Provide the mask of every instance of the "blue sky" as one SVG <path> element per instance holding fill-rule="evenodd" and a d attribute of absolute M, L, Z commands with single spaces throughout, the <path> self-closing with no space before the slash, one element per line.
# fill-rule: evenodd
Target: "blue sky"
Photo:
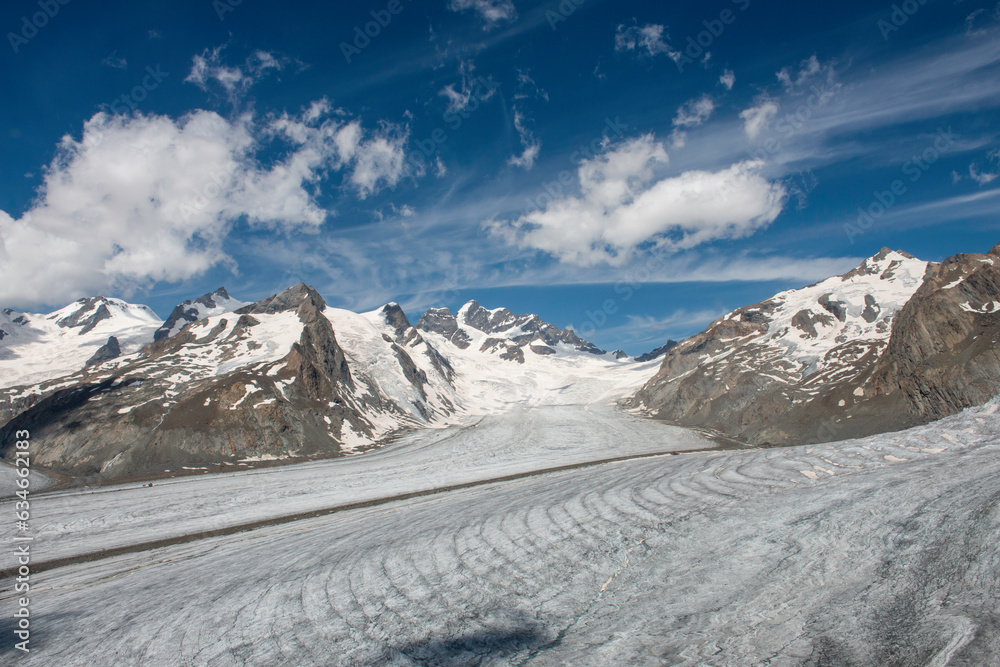
<path fill-rule="evenodd" d="M 225 285 L 238 298 L 255 300 L 301 280 L 316 286 L 332 305 L 364 311 L 397 300 L 414 319 L 429 306 L 457 308 L 469 298 L 573 326 L 600 346 L 639 353 L 694 332 L 725 311 L 848 270 L 886 245 L 935 261 L 958 252 L 985 251 L 1000 241 L 1000 5 L 995 2 L 803 3 L 728 0 L 707 3 L 493 0 L 410 0 L 362 2 L 175 1 L 146 3 L 9 0 L 0 10 L 3 104 L 0 143 L 0 303 L 24 310 L 48 310 L 85 295 L 108 294 L 148 304 L 164 316 L 175 303 Z"/>

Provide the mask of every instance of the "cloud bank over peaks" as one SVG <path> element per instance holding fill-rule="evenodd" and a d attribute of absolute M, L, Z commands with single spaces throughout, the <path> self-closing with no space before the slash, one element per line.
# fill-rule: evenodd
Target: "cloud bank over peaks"
<path fill-rule="evenodd" d="M 343 172 L 341 187 L 362 199 L 380 189 L 394 186 L 403 175 L 407 128 L 384 123 L 375 131 L 365 130 L 360 120 L 330 116 L 329 103 L 320 99 L 297 116 L 273 115 L 258 119 L 247 113 L 229 120 L 211 111 L 198 110 L 178 119 L 157 115 L 111 115 L 99 112 L 84 124 L 82 138 L 63 137 L 32 206 L 18 219 L 0 210 L 0 302 L 13 306 L 42 303 L 57 304 L 99 292 L 129 293 L 159 281 L 175 282 L 194 277 L 217 265 L 234 265 L 223 246 L 235 222 L 282 232 L 316 230 L 330 214 L 316 199 L 333 172 Z"/>
<path fill-rule="evenodd" d="M 491 220 L 485 224 L 491 233 L 511 245 L 543 251 L 564 262 L 581 266 L 593 266 L 599 264 L 624 265 L 638 252 L 654 247 L 667 252 L 687 249 L 716 240 L 743 237 L 768 225 L 782 212 L 788 194 L 782 184 L 769 181 L 761 173 L 764 164 L 760 161 L 743 161 L 718 171 L 693 170 L 669 177 L 657 176 L 669 162 L 665 146 L 650 134 L 606 147 L 604 154 L 581 163 L 578 169 L 579 195 L 554 197 L 543 209 L 529 211 L 512 221 Z"/>

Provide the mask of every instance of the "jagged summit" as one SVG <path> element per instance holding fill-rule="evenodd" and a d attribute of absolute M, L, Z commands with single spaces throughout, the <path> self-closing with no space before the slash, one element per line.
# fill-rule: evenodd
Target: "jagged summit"
<path fill-rule="evenodd" d="M 271 314 L 300 309 L 306 304 L 319 311 L 325 310 L 327 306 L 326 302 L 314 288 L 303 283 L 299 283 L 281 292 L 256 302 L 237 309 L 233 312 L 240 314 Z"/>
<path fill-rule="evenodd" d="M 665 344 L 649 352 L 636 357 L 636 361 L 641 363 L 651 361 L 663 356 L 671 349 L 679 343 L 673 340 L 668 340 Z"/>
<path fill-rule="evenodd" d="M 455 316 L 446 308 L 428 310 L 418 322 L 417 329 L 442 335 L 451 343 L 462 349 L 466 349 L 475 343 L 482 352 L 498 353 L 502 359 L 524 363 L 524 348 L 539 355 L 546 356 L 555 354 L 560 350 L 598 355 L 605 355 L 605 351 L 579 337 L 571 329 L 560 329 L 544 321 L 536 314 L 517 315 L 505 308 L 486 309 L 473 299 L 461 307 Z"/>
<path fill-rule="evenodd" d="M 470 345 L 471 339 L 465 331 L 459 328 L 457 319 L 448 308 L 432 309 L 427 310 L 418 321 L 416 328 L 426 332 L 439 334 L 445 337 L 448 341 L 461 349 L 467 349 Z"/>
<path fill-rule="evenodd" d="M 382 314 L 385 324 L 392 328 L 393 332 L 392 338 L 395 343 L 406 346 L 414 343 L 419 340 L 422 340 L 418 331 L 412 324 L 401 307 L 396 302 L 389 302 L 379 312 Z"/>
<path fill-rule="evenodd" d="M 224 286 L 215 291 L 204 295 L 196 299 L 186 301 L 176 306 L 163 324 L 154 334 L 154 340 L 159 341 L 173 336 L 188 324 L 195 322 L 206 317 L 232 311 L 247 305 L 247 303 L 231 298 Z"/>
<path fill-rule="evenodd" d="M 157 474 L 183 466 L 238 465 L 261 460 L 298 459 L 362 451 L 389 434 L 444 419 L 455 412 L 458 401 L 451 383 L 454 370 L 420 337 L 397 304 L 388 305 L 378 313 L 358 314 L 329 307 L 314 287 L 299 284 L 251 304 L 234 301 L 223 289 L 185 303 L 176 333 L 152 342 L 154 328 L 147 327 L 142 349 L 120 345 L 118 336 L 107 336 L 83 352 L 78 364 L 62 371 L 57 379 L 0 390 L 0 447 L 15 428 L 29 427 L 49 444 L 36 457 L 42 465 L 100 479 L 142 474 Z"/>

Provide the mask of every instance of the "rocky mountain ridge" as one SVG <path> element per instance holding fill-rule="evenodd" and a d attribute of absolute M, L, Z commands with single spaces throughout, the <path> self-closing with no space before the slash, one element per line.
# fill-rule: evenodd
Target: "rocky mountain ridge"
<path fill-rule="evenodd" d="M 605 351 L 580 338 L 570 329 L 560 329 L 544 321 L 536 314 L 516 315 L 506 308 L 488 310 L 475 301 L 469 301 L 454 315 L 446 308 L 428 310 L 417 323 L 417 329 L 441 335 L 460 349 L 467 349 L 475 342 L 481 352 L 498 355 L 503 360 L 524 364 L 526 351 L 542 356 L 555 355 L 559 349 L 604 356 Z"/>
<path fill-rule="evenodd" d="M 939 264 L 925 263 L 904 252 L 885 249 L 846 274 L 733 311 L 668 351 L 657 374 L 625 404 L 630 408 L 673 423 L 710 429 L 751 444 L 779 444 L 828 441 L 905 428 L 949 415 L 964 408 L 983 403 L 1000 392 L 1000 376 L 994 330 L 1000 319 L 1000 271 L 994 266 L 1000 252 L 996 247 L 989 255 L 959 255 Z"/>

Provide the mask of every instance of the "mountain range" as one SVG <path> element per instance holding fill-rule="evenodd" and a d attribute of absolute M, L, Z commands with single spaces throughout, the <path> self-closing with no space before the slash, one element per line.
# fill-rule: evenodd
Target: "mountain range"
<path fill-rule="evenodd" d="M 440 428 L 504 409 L 546 391 L 565 390 L 576 376 L 601 377 L 629 367 L 639 379 L 619 402 L 625 410 L 675 424 L 707 430 L 753 446 L 829 441 L 905 428 L 949 415 L 1000 394 L 1000 361 L 995 348 L 1000 315 L 1000 246 L 985 255 L 959 255 L 940 263 L 928 263 L 901 251 L 884 249 L 851 272 L 732 311 L 695 335 L 633 359 L 618 351 L 610 353 L 533 315 L 518 315 L 504 308 L 489 310 L 472 300 L 454 313 L 444 308 L 427 310 L 414 326 L 397 303 L 363 314 L 330 307 L 316 290 L 302 283 L 255 303 L 236 300 L 223 289 L 180 303 L 163 322 L 149 308 L 106 297 L 85 298 L 47 315 L 1 311 L 0 328 L 0 452 L 9 457 L 16 430 L 30 429 L 36 444 L 34 464 L 85 480 L 120 479 L 360 453 L 413 428 Z"/>
<path fill-rule="evenodd" d="M 37 444 L 34 462 L 56 472 L 89 479 L 109 479 L 358 453 L 409 428 L 449 426 L 470 412 L 490 411 L 489 402 L 505 403 L 490 388 L 544 358 L 591 358 L 602 363 L 607 354 L 569 331 L 558 329 L 533 315 L 519 316 L 504 309 L 487 310 L 472 301 L 453 316 L 447 309 L 428 311 L 415 328 L 397 303 L 363 314 L 329 307 L 313 288 L 300 284 L 253 304 L 233 299 L 222 289 L 178 305 L 163 323 L 149 309 L 102 297 L 81 300 L 48 316 L 4 312 L 0 390 L 0 444 L 6 452 L 16 430 L 30 429 Z M 475 357 L 488 361 L 473 369 Z M 461 379 L 454 365 L 462 362 Z"/>

